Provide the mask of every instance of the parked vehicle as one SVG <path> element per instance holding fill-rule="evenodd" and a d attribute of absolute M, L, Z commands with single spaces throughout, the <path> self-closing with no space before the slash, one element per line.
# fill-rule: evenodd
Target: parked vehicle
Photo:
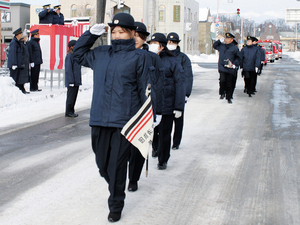
<path fill-rule="evenodd" d="M 276 41 L 273 41 L 272 44 L 273 52 L 275 56 L 275 60 L 278 60 L 279 58 L 279 56 L 278 45 Z"/>
<path fill-rule="evenodd" d="M 282 58 L 282 43 L 279 41 L 273 41 L 273 43 L 277 45 L 278 53 L 278 58 Z"/>
<path fill-rule="evenodd" d="M 258 40 L 258 42 L 257 43 L 265 48 L 266 54 L 266 60 L 270 62 L 271 63 L 273 63 L 275 60 L 275 53 L 273 51 L 272 41 L 270 40 Z"/>
<path fill-rule="evenodd" d="M 262 46 L 262 50 L 263 48 L 265 52 L 265 56 L 264 65 L 267 65 L 267 60 L 268 62 L 267 57 L 267 55 L 266 50 L 264 46 Z"/>

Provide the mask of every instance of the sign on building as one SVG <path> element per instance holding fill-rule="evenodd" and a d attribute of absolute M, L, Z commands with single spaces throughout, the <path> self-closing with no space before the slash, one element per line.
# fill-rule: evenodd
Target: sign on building
<path fill-rule="evenodd" d="M 286 8 L 286 17 L 285 19 L 286 23 L 296 23 L 300 22 L 300 8 Z"/>
<path fill-rule="evenodd" d="M 180 5 L 174 5 L 173 20 L 175 22 L 180 22 Z"/>
<path fill-rule="evenodd" d="M 0 0 L 0 10 L 9 10 L 10 8 L 10 1 L 8 0 Z"/>

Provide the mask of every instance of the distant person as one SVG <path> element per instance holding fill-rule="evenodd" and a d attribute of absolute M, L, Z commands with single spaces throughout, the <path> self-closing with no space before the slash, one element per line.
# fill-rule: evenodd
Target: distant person
<path fill-rule="evenodd" d="M 257 92 L 256 87 L 257 81 L 257 77 L 259 74 L 260 76 L 263 68 L 263 66 L 265 59 L 265 50 L 261 48 L 263 47 L 261 46 L 257 43 L 258 41 L 259 40 L 255 37 L 253 37 L 253 44 L 255 47 L 256 45 L 259 50 L 260 57 L 261 59 L 261 63 L 259 69 L 257 74 L 256 72 L 255 81 L 254 92 Z"/>
<path fill-rule="evenodd" d="M 64 16 L 61 12 L 61 5 L 57 5 L 55 6 L 54 7 L 52 13 L 52 24 L 59 25 L 64 25 Z"/>
<path fill-rule="evenodd" d="M 24 84 L 29 82 L 30 79 L 29 74 L 29 55 L 28 44 L 27 39 L 28 41 L 28 35 L 25 29 L 22 35 L 22 36 L 22 37 L 20 41 L 22 49 L 22 61 L 20 75 L 20 79 L 21 83 L 24 83 L 22 89 L 23 89 L 23 93 L 28 94 L 31 92 L 27 92 L 24 87 Z"/>
<path fill-rule="evenodd" d="M 193 75 L 191 62 L 187 55 L 182 52 L 181 52 L 179 44 L 180 41 L 178 33 L 172 32 L 168 34 L 167 39 L 168 40 L 167 47 L 171 52 L 171 53 L 175 55 L 180 62 L 181 65 L 184 71 L 185 78 L 186 94 L 185 93 L 186 99 L 185 103 L 189 97 L 190 97 L 192 89 L 193 83 Z M 182 116 L 178 118 L 174 118 L 174 125 L 173 144 L 172 149 L 175 150 L 179 149 L 179 146 L 181 142 L 183 129 L 184 117 L 184 111 L 182 111 Z"/>
<path fill-rule="evenodd" d="M 27 93 L 24 87 L 24 84 L 29 81 L 27 76 L 27 81 L 20 76 L 22 68 L 22 59 L 22 55 L 23 49 L 20 41 L 23 35 L 22 30 L 20 27 L 13 32 L 14 36 L 10 44 L 8 54 L 8 58 L 7 67 L 8 67 L 10 71 L 10 75 L 13 79 L 15 81 L 15 85 L 25 94 Z"/>
<path fill-rule="evenodd" d="M 253 46 L 253 42 L 254 38 L 248 35 L 247 40 L 247 45 L 241 50 L 241 54 L 242 60 L 241 62 L 242 76 L 244 76 L 245 86 L 245 91 L 251 98 L 254 93 L 255 87 L 255 77 L 259 70 L 259 68 L 261 64 L 261 59 L 259 47 L 258 49 L 257 46 Z"/>
<path fill-rule="evenodd" d="M 50 9 L 51 5 L 52 4 L 47 4 L 43 6 L 43 11 L 39 13 L 39 24 L 52 24 L 52 20 L 53 18 L 52 14 L 52 10 Z"/>
<path fill-rule="evenodd" d="M 40 41 L 39 34 L 39 29 L 38 29 L 31 31 L 31 39 L 28 43 L 29 54 L 30 58 L 31 73 L 30 86 L 30 91 L 32 92 L 36 91 L 40 91 L 42 90 L 38 88 L 38 84 L 40 71 L 40 67 L 43 62 L 42 58 L 42 54 L 39 42 Z"/>
<path fill-rule="evenodd" d="M 219 51 L 218 72 L 219 70 L 220 76 L 219 89 L 220 99 L 224 99 L 225 97 L 229 104 L 232 104 L 232 100 L 234 88 L 233 81 L 235 77 L 236 73 L 241 61 L 241 54 L 240 56 L 238 47 L 233 44 L 233 41 L 235 37 L 234 35 L 230 33 L 226 33 L 224 39 L 224 37 L 220 39 L 213 44 L 213 48 Z"/>
<path fill-rule="evenodd" d="M 71 40 L 68 44 L 69 49 L 67 55 L 65 59 L 65 85 L 67 88 L 66 110 L 65 115 L 67 117 L 76 117 L 79 115 L 75 113 L 74 107 L 75 105 L 78 93 L 79 87 L 82 83 L 81 82 L 81 66 L 74 61 L 73 56 L 73 50 L 76 42 L 75 40 Z"/>

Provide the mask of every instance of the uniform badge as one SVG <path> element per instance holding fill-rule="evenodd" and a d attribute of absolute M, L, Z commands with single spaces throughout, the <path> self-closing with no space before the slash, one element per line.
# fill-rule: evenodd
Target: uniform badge
<path fill-rule="evenodd" d="M 155 39 L 155 36 L 153 36 L 152 39 Z"/>
<path fill-rule="evenodd" d="M 170 36 L 170 38 L 173 38 L 175 36 Z"/>
<path fill-rule="evenodd" d="M 119 22 L 120 21 L 116 19 L 115 21 L 114 19 L 114 24 L 118 24 Z"/>

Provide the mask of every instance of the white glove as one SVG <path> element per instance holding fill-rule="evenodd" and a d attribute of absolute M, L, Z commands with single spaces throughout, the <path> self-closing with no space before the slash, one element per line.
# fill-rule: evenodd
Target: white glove
<path fill-rule="evenodd" d="M 264 61 L 261 61 L 261 64 L 264 64 Z"/>
<path fill-rule="evenodd" d="M 187 103 L 189 97 L 187 96 L 185 96 L 185 103 Z"/>
<path fill-rule="evenodd" d="M 153 128 L 154 128 L 160 124 L 162 117 L 162 115 L 156 115 L 156 122 L 153 122 Z"/>
<path fill-rule="evenodd" d="M 30 63 L 31 68 L 34 68 L 35 65 L 34 62 L 32 63 Z"/>
<path fill-rule="evenodd" d="M 97 24 L 93 25 L 90 29 L 90 33 L 95 35 L 99 35 L 99 36 L 103 34 L 106 30 L 105 29 L 106 25 L 103 23 L 99 24 Z"/>
<path fill-rule="evenodd" d="M 147 87 L 145 93 L 146 97 L 148 97 L 150 95 L 151 91 L 151 89 Z"/>
<path fill-rule="evenodd" d="M 231 68 L 236 69 L 236 66 L 234 65 L 231 66 L 233 67 Z"/>
<path fill-rule="evenodd" d="M 255 67 L 255 72 L 258 73 L 258 69 L 259 68 Z"/>
<path fill-rule="evenodd" d="M 221 39 L 220 37 L 220 42 L 224 42 L 225 38 L 223 36 Z"/>
<path fill-rule="evenodd" d="M 18 67 L 15 65 L 13 65 L 12 68 L 14 70 Z"/>
<path fill-rule="evenodd" d="M 182 116 L 182 112 L 177 110 L 174 110 L 173 112 L 175 115 L 174 114 L 175 118 L 178 118 Z"/>
<path fill-rule="evenodd" d="M 70 87 L 74 87 L 74 84 L 69 84 Z"/>

